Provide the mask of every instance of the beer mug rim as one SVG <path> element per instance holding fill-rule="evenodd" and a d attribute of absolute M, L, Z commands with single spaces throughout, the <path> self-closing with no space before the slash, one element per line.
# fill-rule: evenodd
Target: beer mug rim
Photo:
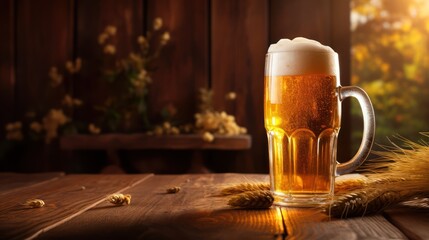
<path fill-rule="evenodd" d="M 301 52 L 316 52 L 335 53 L 335 51 L 330 47 L 326 45 L 324 45 L 319 42 L 314 40 L 301 37 L 297 37 L 293 39 L 281 39 L 276 43 L 270 45 L 267 52 L 269 53 L 274 52 L 294 51 Z"/>
<path fill-rule="evenodd" d="M 277 51 L 267 52 L 266 55 L 275 54 L 293 53 L 295 54 L 299 53 L 303 53 L 310 54 L 310 53 L 315 54 L 325 54 L 338 56 L 338 53 L 334 51 L 332 52 L 323 51 L 317 50 L 279 50 L 281 51 Z"/>
<path fill-rule="evenodd" d="M 338 54 L 334 51 L 331 52 L 311 49 L 307 49 L 303 50 L 290 50 L 269 52 L 266 54 L 265 69 L 265 76 L 273 76 L 296 75 L 319 74 L 335 75 L 339 79 L 339 59 Z"/>

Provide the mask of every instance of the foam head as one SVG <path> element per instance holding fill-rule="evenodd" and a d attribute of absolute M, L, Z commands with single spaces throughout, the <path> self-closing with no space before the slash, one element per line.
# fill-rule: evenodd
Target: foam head
<path fill-rule="evenodd" d="M 268 50 L 266 62 L 265 75 L 275 76 L 292 75 L 321 74 L 334 75 L 339 79 L 339 73 L 338 54 L 333 49 L 314 40 L 299 37 L 292 40 L 288 39 L 280 39 L 276 44 L 271 44 Z"/>

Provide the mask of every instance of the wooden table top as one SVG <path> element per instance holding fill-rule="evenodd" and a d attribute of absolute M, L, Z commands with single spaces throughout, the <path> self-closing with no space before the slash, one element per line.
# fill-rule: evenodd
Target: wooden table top
<path fill-rule="evenodd" d="M 379 215 L 347 219 L 331 219 L 324 213 L 316 209 L 308 209 L 272 207 L 264 210 L 243 210 L 233 209 L 226 205 L 228 197 L 215 197 L 220 189 L 228 185 L 246 182 L 259 182 L 268 181 L 268 176 L 259 174 L 215 174 L 159 175 L 149 174 L 127 175 L 66 175 L 61 173 L 20 174 L 10 173 L 0 173 L 0 239 L 115 239 L 272 239 L 429 239 L 429 209 L 396 208 Z M 116 206 L 106 202 L 106 196 L 119 192 L 132 195 L 131 205 Z M 45 200 L 45 208 L 29 208 L 23 205 L 27 200 L 37 198 Z M 166 194 L 166 189 L 173 186 L 180 186 L 182 190 L 174 194 Z"/>

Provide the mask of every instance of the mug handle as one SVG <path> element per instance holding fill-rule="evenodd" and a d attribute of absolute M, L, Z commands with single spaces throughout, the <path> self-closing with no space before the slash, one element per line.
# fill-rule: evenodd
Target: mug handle
<path fill-rule="evenodd" d="M 344 87 L 339 87 L 339 97 L 341 102 L 346 98 L 353 97 L 357 99 L 361 107 L 363 114 L 363 135 L 361 143 L 359 148 L 357 152 L 352 159 L 344 163 L 337 164 L 336 174 L 339 175 L 345 174 L 351 172 L 360 166 L 365 160 L 368 156 L 371 150 L 373 144 L 375 133 L 375 116 L 373 107 L 371 102 L 368 96 L 364 90 L 358 87 L 354 86 L 348 86 Z"/>

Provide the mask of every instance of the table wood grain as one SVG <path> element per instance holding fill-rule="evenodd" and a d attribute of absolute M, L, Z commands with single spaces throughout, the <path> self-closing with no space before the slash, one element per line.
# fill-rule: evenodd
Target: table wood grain
<path fill-rule="evenodd" d="M 428 229 L 429 211 L 407 207 L 392 209 L 383 214 L 349 219 L 333 219 L 318 209 L 308 208 L 282 208 L 274 206 L 264 210 L 244 210 L 234 209 L 227 206 L 228 197 L 219 197 L 218 193 L 223 187 L 246 182 L 268 182 L 268 176 L 260 174 L 202 174 L 168 175 L 139 174 L 133 175 L 66 175 L 59 173 L 49 173 L 33 175 L 6 173 L 0 173 L 0 194 L 3 199 L 0 203 L 0 239 L 158 239 L 409 239 L 428 239 Z M 131 205 L 115 206 L 105 200 L 108 195 L 117 192 L 132 194 Z M 39 198 L 46 202 L 46 207 L 31 209 L 22 205 L 26 199 Z M 180 192 L 173 194 L 167 194 L 166 189 L 174 186 L 181 187 Z"/>
<path fill-rule="evenodd" d="M 407 235 L 411 239 L 429 239 L 429 207 L 413 207 L 415 208 L 405 206 L 401 206 L 396 208 L 387 210 L 385 213 L 386 218 Z"/>
<path fill-rule="evenodd" d="M 11 191 L 15 191 L 18 189 L 30 187 L 35 185 L 42 184 L 52 181 L 56 180 L 65 174 L 61 172 L 53 172 L 51 173 L 36 173 L 28 174 L 6 173 L 0 173 L 0 195 L 3 195 Z"/>

